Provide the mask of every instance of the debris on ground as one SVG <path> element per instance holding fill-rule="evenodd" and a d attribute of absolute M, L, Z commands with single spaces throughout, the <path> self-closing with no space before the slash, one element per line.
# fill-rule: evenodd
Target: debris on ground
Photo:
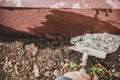
<path fill-rule="evenodd" d="M 45 37 L 38 39 L 16 39 L 0 38 L 0 80 L 53 80 L 57 77 L 67 72 L 72 71 L 76 71 L 80 69 L 81 68 L 80 66 L 81 62 L 80 59 L 82 58 L 82 54 L 80 54 L 77 52 L 69 50 L 68 47 L 71 45 L 69 37 L 61 36 L 59 34 L 59 37 L 55 37 L 55 39 L 43 38 Z M 89 58 L 86 68 L 87 73 L 89 73 L 89 69 L 93 66 L 98 68 L 90 72 L 95 72 L 95 73 L 99 79 L 100 80 L 118 80 L 120 79 L 119 74 L 120 76 L 120 65 L 119 61 L 120 57 L 120 47 L 117 51 L 107 55 L 106 59 L 101 59 L 91 56 Z M 105 70 L 101 71 L 101 65 L 103 70 L 104 69 Z M 96 76 L 92 74 L 91 74 L 91 76 Z M 96 72 L 98 71 L 99 73 Z"/>

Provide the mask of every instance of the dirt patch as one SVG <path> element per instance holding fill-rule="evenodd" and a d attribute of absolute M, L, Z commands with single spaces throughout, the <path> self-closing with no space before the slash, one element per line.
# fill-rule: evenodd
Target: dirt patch
<path fill-rule="evenodd" d="M 38 39 L 12 39 L 0 38 L 0 80 L 54 80 L 56 77 L 69 71 L 75 71 L 80 69 L 81 68 L 80 64 L 81 64 L 80 58 L 81 60 L 82 54 L 79 53 L 74 51 L 70 51 L 68 48 L 68 46 L 72 45 L 69 43 L 70 39 L 71 38 L 67 37 L 60 36 L 55 39 L 46 38 L 46 37 Z M 93 78 L 97 76 L 99 79 L 100 80 L 119 80 L 120 78 L 120 47 L 117 51 L 111 54 L 108 54 L 106 59 L 99 59 L 91 56 L 89 57 L 87 67 L 86 66 L 87 71 Z"/>

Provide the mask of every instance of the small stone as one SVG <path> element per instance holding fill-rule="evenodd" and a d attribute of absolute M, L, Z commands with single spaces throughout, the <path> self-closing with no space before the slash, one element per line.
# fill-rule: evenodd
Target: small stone
<path fill-rule="evenodd" d="M 37 64 L 35 62 L 34 66 L 33 64 L 34 74 L 36 78 L 40 76 L 39 73 L 40 75 L 39 70 L 39 68 Z"/>
<path fill-rule="evenodd" d="M 19 75 L 18 69 L 17 65 L 14 65 L 14 68 L 17 75 Z"/>
<path fill-rule="evenodd" d="M 3 48 L 1 47 L 3 46 L 0 46 L 0 50 L 1 52 Z"/>
<path fill-rule="evenodd" d="M 46 71 L 47 70 L 50 70 L 53 69 L 47 66 L 45 66 Z"/>
<path fill-rule="evenodd" d="M 62 73 L 58 70 L 54 70 L 53 74 L 57 77 L 59 77 L 61 74 Z"/>
<path fill-rule="evenodd" d="M 38 51 L 38 46 L 37 48 L 34 44 L 30 44 L 25 46 L 25 49 L 29 54 L 30 52 L 32 56 L 35 56 L 36 55 Z"/>
<path fill-rule="evenodd" d="M 50 77 L 51 73 L 52 72 L 48 71 L 44 73 L 45 78 L 46 77 Z"/>
<path fill-rule="evenodd" d="M 115 69 L 113 69 L 112 72 L 115 72 Z"/>
<path fill-rule="evenodd" d="M 55 68 L 56 66 L 56 62 L 52 60 L 48 60 L 48 66 L 51 68 Z"/>
<path fill-rule="evenodd" d="M 115 71 L 115 72 L 111 74 L 115 76 L 115 77 L 119 77 L 120 79 L 120 72 L 119 71 Z"/>
<path fill-rule="evenodd" d="M 13 67 L 11 60 L 10 62 L 9 60 L 8 65 L 11 67 Z"/>

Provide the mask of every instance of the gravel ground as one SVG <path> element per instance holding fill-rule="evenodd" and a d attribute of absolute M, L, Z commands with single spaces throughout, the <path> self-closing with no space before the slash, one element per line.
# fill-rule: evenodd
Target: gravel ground
<path fill-rule="evenodd" d="M 57 77 L 69 71 L 75 71 L 80 69 L 81 67 L 80 65 L 81 63 L 80 59 L 81 61 L 82 54 L 79 53 L 74 51 L 70 51 L 68 48 L 68 46 L 72 45 L 70 43 L 70 38 L 66 36 L 61 36 L 53 37 L 49 36 L 49 38 L 44 37 L 35 39 L 16 39 L 0 38 L 0 80 L 53 80 Z M 107 55 L 106 59 L 101 59 L 90 56 L 89 56 L 88 61 L 87 68 L 86 66 L 87 72 L 87 73 L 91 75 L 92 76 L 92 80 L 120 80 L 120 48 L 115 52 Z M 99 79 L 94 79 L 97 77 Z"/>

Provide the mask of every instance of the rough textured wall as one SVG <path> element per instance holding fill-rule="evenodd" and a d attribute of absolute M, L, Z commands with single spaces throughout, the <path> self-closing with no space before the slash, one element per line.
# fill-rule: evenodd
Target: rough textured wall
<path fill-rule="evenodd" d="M 88 8 L 86 9 L 91 8 L 112 8 L 116 9 L 120 8 L 120 0 L 0 0 L 0 6 L 7 7 L 33 7 L 48 8 L 78 8 L 76 9 L 84 8 Z"/>
<path fill-rule="evenodd" d="M 107 9 L 95 9 L 89 10 L 65 9 L 28 9 L 22 8 L 24 9 L 4 8 L 0 8 L 0 31 L 1 35 L 8 33 L 14 35 L 12 34 L 17 35 L 17 34 L 22 35 L 25 33 L 34 35 L 36 34 L 38 35 L 43 33 L 56 34 L 65 34 L 69 35 L 74 36 L 86 33 L 87 32 L 93 32 L 91 33 L 98 32 L 107 32 L 116 34 L 120 34 L 120 18 L 119 13 L 120 15 L 120 11 L 119 9 L 115 10 Z"/>
<path fill-rule="evenodd" d="M 91 33 L 98 32 L 107 32 L 116 34 L 120 34 L 120 15 L 119 17 L 120 11 L 120 0 L 0 0 L 0 35 L 7 35 L 8 37 L 8 34 L 15 35 L 29 35 L 27 34 L 33 35 L 37 34 L 37 35 L 46 33 L 53 34 L 65 34 L 73 36 L 83 34 L 87 32 L 93 32 Z"/>

